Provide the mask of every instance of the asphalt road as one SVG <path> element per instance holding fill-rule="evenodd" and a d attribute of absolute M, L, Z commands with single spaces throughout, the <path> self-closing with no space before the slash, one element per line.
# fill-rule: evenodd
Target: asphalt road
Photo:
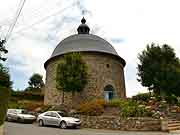
<path fill-rule="evenodd" d="M 5 135 L 172 135 L 170 134 L 176 135 L 180 135 L 180 133 L 172 133 L 154 132 L 136 132 L 130 131 L 132 132 L 122 131 L 106 130 L 88 129 L 66 129 L 64 130 L 57 127 L 39 127 L 38 124 L 24 124 L 16 123 L 6 122 L 5 125 Z"/>

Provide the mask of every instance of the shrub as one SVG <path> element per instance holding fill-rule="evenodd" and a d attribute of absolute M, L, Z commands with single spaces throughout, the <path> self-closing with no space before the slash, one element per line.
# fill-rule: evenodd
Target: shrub
<path fill-rule="evenodd" d="M 120 108 L 124 106 L 125 106 L 125 103 L 126 105 L 128 101 L 123 99 L 116 99 L 112 100 L 108 102 L 106 102 L 105 106 L 110 107 L 120 107 Z"/>
<path fill-rule="evenodd" d="M 120 109 L 120 116 L 123 117 L 137 117 L 152 116 L 152 113 L 148 111 L 145 107 L 145 105 L 140 105 L 135 101 L 134 100 L 116 99 L 117 100 L 113 100 L 109 102 L 107 102 L 105 106 L 112 107 L 119 107 Z"/>
<path fill-rule="evenodd" d="M 123 117 L 147 117 L 152 116 L 152 112 L 147 109 L 145 105 L 139 105 L 136 101 L 132 100 L 122 99 L 117 99 L 107 102 L 103 101 L 105 100 L 94 100 L 87 102 L 85 102 L 81 103 L 77 109 L 78 113 L 85 115 L 96 116 L 101 115 L 104 111 L 104 107 L 116 107 L 120 109 L 120 116 Z"/>
<path fill-rule="evenodd" d="M 6 113 L 8 106 L 8 102 L 10 94 L 10 90 L 8 88 L 0 86 L 0 125 L 2 125 L 5 119 Z"/>
<path fill-rule="evenodd" d="M 77 112 L 84 115 L 96 116 L 101 115 L 104 111 L 105 101 L 100 99 L 97 99 L 95 100 L 83 102 L 77 107 Z"/>
<path fill-rule="evenodd" d="M 147 110 L 144 105 L 138 105 L 137 103 L 130 101 L 129 103 L 127 102 L 121 109 L 120 116 L 125 117 L 139 117 L 152 116 L 152 113 Z"/>
<path fill-rule="evenodd" d="M 26 92 L 22 91 L 23 92 L 19 91 L 12 91 L 12 95 L 11 93 L 12 98 L 16 98 L 18 100 L 29 100 L 42 101 L 44 99 L 44 95 L 39 93 L 30 92 Z"/>
<path fill-rule="evenodd" d="M 178 102 L 177 105 L 180 106 L 180 97 L 177 97 Z"/>
<path fill-rule="evenodd" d="M 21 108 L 19 104 L 18 105 L 17 101 L 11 101 L 11 99 L 8 103 L 8 108 L 16 109 L 20 109 Z"/>
<path fill-rule="evenodd" d="M 141 94 L 137 94 L 137 95 L 132 97 L 132 99 L 138 101 L 138 100 L 147 102 L 150 98 L 151 97 L 150 93 L 139 93 Z"/>
<path fill-rule="evenodd" d="M 13 101 L 10 100 L 8 104 L 8 108 L 20 109 L 24 109 L 30 111 L 34 111 L 38 108 L 41 108 L 43 106 L 43 102 L 29 101 L 27 100 Z"/>
<path fill-rule="evenodd" d="M 4 122 L 4 120 L 5 118 L 8 105 L 8 101 L 10 96 L 10 90 L 12 82 L 10 81 L 10 77 L 8 73 L 8 71 L 0 62 L 0 124 L 1 126 Z"/>
<path fill-rule="evenodd" d="M 162 100 L 162 97 L 158 95 L 158 97 L 156 94 L 155 100 L 159 102 L 160 101 Z"/>
<path fill-rule="evenodd" d="M 26 101 L 22 102 L 21 100 L 22 103 L 19 103 L 21 107 L 21 108 L 25 109 L 29 111 L 33 111 L 37 108 L 41 107 L 43 104 L 42 102 L 38 102 Z"/>
<path fill-rule="evenodd" d="M 8 73 L 8 69 L 6 68 L 0 63 L 0 86 L 7 87 L 5 88 L 10 88 L 12 84 L 11 80 L 10 82 L 10 77 Z"/>
<path fill-rule="evenodd" d="M 68 112 L 69 110 L 69 106 L 64 104 L 59 104 L 61 105 L 55 105 L 51 106 L 48 110 L 51 111 L 55 110 L 53 111 L 59 111 Z"/>
<path fill-rule="evenodd" d="M 172 104 L 178 104 L 178 99 L 173 93 L 172 95 L 166 96 L 165 99 L 167 102 L 167 103 Z"/>
<path fill-rule="evenodd" d="M 40 112 L 45 112 L 50 110 L 52 106 L 48 105 L 42 105 L 41 108 Z"/>

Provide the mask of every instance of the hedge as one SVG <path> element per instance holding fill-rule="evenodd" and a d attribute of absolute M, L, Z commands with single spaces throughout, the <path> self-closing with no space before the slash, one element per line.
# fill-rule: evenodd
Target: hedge
<path fill-rule="evenodd" d="M 8 102 L 10 95 L 10 89 L 9 89 L 5 87 L 0 86 L 0 126 L 3 124 L 6 116 L 6 112 L 8 107 Z"/>
<path fill-rule="evenodd" d="M 26 92 L 22 91 L 23 92 L 17 91 L 19 92 L 12 91 L 11 94 L 12 99 L 14 99 L 14 98 L 18 100 L 29 100 L 42 101 L 44 99 L 44 95 L 42 94 L 30 92 Z"/>

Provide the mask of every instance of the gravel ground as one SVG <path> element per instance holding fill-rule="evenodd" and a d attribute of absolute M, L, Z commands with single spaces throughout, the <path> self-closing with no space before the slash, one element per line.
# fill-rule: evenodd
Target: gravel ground
<path fill-rule="evenodd" d="M 38 124 L 24 124 L 18 123 L 6 122 L 5 125 L 5 135 L 180 135 L 180 131 L 178 134 L 177 132 L 173 133 L 157 132 L 142 132 L 126 131 L 122 131 L 108 130 L 90 129 L 66 129 L 64 130 L 57 127 L 39 127 Z"/>

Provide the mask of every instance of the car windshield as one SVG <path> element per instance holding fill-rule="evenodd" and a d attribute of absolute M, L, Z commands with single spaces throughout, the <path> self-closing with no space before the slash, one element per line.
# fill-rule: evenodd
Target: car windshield
<path fill-rule="evenodd" d="M 58 112 L 59 115 L 63 117 L 68 117 L 68 115 L 67 114 L 62 112 Z"/>
<path fill-rule="evenodd" d="M 8 113 L 12 113 L 21 114 L 28 114 L 28 111 L 23 109 L 8 109 Z"/>
<path fill-rule="evenodd" d="M 27 110 L 23 110 L 22 109 L 21 114 L 29 114 Z"/>

